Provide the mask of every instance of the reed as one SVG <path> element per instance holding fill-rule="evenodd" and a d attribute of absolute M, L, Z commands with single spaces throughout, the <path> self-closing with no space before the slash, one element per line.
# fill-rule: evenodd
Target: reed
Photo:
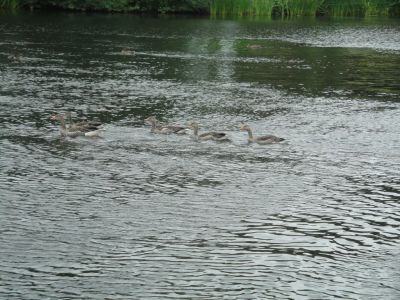
<path fill-rule="evenodd" d="M 355 16 L 364 15 L 364 4 L 365 0 L 355 0 L 351 1 L 345 0 L 327 0 L 326 2 L 325 0 L 325 5 L 327 13 L 332 16 Z"/>
<path fill-rule="evenodd" d="M 316 16 L 317 12 L 322 5 L 324 0 L 276 0 L 276 5 L 278 13 L 282 16 L 286 17 L 309 16 Z"/>
<path fill-rule="evenodd" d="M 382 15 L 388 15 L 392 12 L 397 12 L 393 9 L 400 5 L 400 0 L 211 0 L 210 12 L 212 16 L 230 16 L 234 17 L 241 16 L 267 16 L 271 17 L 274 13 L 283 17 L 287 17 L 291 18 L 299 16 L 315 16 L 321 14 L 333 16 L 359 16 Z"/>
<path fill-rule="evenodd" d="M 324 5 L 326 9 L 328 14 L 332 16 L 360 16 L 383 15 L 388 15 L 390 10 L 391 6 L 397 2 L 394 0 L 325 0 Z"/>
<path fill-rule="evenodd" d="M 400 1 L 394 0 L 370 0 L 367 6 L 366 11 L 366 15 L 389 15 L 392 7 L 397 4 L 400 4 Z"/>
<path fill-rule="evenodd" d="M 213 0 L 211 3 L 211 15 L 228 16 L 255 16 L 259 15 L 266 16 L 272 16 L 273 13 L 278 14 L 284 17 L 307 16 L 315 16 L 318 10 L 321 6 L 324 0 Z"/>
<path fill-rule="evenodd" d="M 247 16 L 265 16 L 269 17 L 272 16 L 272 12 L 275 5 L 275 0 L 215 0 L 211 1 L 210 12 L 212 16 L 234 16 L 238 17 Z"/>
<path fill-rule="evenodd" d="M 18 4 L 18 0 L 0 0 L 0 10 L 15 10 L 17 8 Z"/>

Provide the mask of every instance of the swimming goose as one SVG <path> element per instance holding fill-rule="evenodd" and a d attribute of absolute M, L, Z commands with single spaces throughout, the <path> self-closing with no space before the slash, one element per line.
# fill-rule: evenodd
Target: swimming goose
<path fill-rule="evenodd" d="M 99 129 L 100 126 L 102 126 L 102 123 L 98 121 L 90 120 L 85 120 L 74 123 L 72 120 L 72 115 L 70 111 L 67 111 L 64 116 L 68 120 L 69 124 L 69 129 L 85 129 L 91 129 L 95 130 Z"/>
<path fill-rule="evenodd" d="M 187 127 L 193 130 L 194 132 L 194 136 L 196 141 L 202 140 L 204 141 L 208 140 L 219 141 L 229 141 L 229 140 L 226 134 L 221 132 L 208 132 L 200 134 L 201 135 L 198 134 L 199 126 L 196 122 L 192 121 L 188 123 Z"/>
<path fill-rule="evenodd" d="M 135 53 L 135 52 L 128 48 L 124 48 L 119 52 L 123 55 L 134 55 Z"/>
<path fill-rule="evenodd" d="M 20 62 L 22 60 L 22 56 L 19 54 L 9 54 L 7 58 L 11 61 L 16 62 Z"/>
<path fill-rule="evenodd" d="M 250 44 L 252 45 L 247 45 L 247 48 L 252 49 L 260 49 L 263 47 L 261 45 L 257 44 Z"/>
<path fill-rule="evenodd" d="M 50 120 L 54 121 L 58 121 L 61 123 L 60 130 L 61 136 L 74 137 L 82 136 L 91 137 L 97 136 L 99 133 L 100 128 L 93 126 L 74 126 L 67 127 L 65 123 L 65 119 L 64 116 L 60 115 L 51 115 Z"/>
<path fill-rule="evenodd" d="M 153 116 L 151 116 L 145 119 L 145 123 L 151 125 L 151 133 L 168 134 L 173 134 L 171 133 L 178 134 L 184 134 L 186 128 L 181 126 L 173 125 L 167 125 L 163 126 L 157 125 L 157 119 Z"/>
<path fill-rule="evenodd" d="M 247 131 L 248 133 L 248 142 L 251 143 L 255 142 L 261 145 L 267 144 L 278 143 L 282 141 L 284 141 L 284 139 L 273 135 L 267 135 L 255 138 L 253 136 L 251 128 L 247 125 L 241 125 L 240 130 L 241 131 Z"/>

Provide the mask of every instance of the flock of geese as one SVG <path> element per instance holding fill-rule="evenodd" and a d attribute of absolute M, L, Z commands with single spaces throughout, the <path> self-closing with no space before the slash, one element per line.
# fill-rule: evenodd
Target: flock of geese
<path fill-rule="evenodd" d="M 154 116 L 151 116 L 145 119 L 145 123 L 152 126 L 150 132 L 156 134 L 185 134 L 187 128 L 192 129 L 195 141 L 205 141 L 209 140 L 216 141 L 229 141 L 228 134 L 221 132 L 207 132 L 199 134 L 199 124 L 193 121 L 188 122 L 187 126 L 171 125 L 160 125 Z M 73 123 L 71 112 L 68 112 L 63 115 L 57 114 L 51 115 L 50 120 L 60 122 L 60 132 L 62 137 L 76 137 L 80 136 L 93 137 L 98 136 L 102 128 L 102 124 L 97 121 L 90 121 L 86 120 Z M 251 128 L 247 125 L 240 125 L 240 131 L 247 131 L 248 135 L 248 143 L 256 143 L 261 145 L 278 143 L 284 141 L 284 139 L 273 135 L 267 135 L 256 137 L 254 137 Z M 66 119 L 69 124 L 66 124 Z"/>

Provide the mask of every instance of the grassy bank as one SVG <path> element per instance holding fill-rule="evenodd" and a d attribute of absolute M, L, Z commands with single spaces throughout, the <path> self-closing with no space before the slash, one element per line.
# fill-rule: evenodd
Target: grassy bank
<path fill-rule="evenodd" d="M 86 11 L 96 11 L 150 13 L 160 14 L 165 13 L 209 13 L 213 16 L 230 17 L 256 16 L 265 17 L 271 17 L 275 16 L 292 18 L 299 16 L 315 16 L 319 15 L 340 16 L 400 15 L 400 0 L 0 0 L 0 9 L 6 9 L 15 10 L 16 8 L 35 9 L 56 9 Z"/>

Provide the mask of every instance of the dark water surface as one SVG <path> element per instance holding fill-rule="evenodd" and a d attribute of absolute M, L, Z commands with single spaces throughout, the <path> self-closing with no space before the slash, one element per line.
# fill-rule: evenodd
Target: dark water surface
<path fill-rule="evenodd" d="M 400 298 L 400 21 L 391 19 L 284 21 L 218 21 L 190 18 L 143 18 L 125 15 L 37 14 L 0 15 L 0 299 L 393 299 Z M 153 136 L 142 120 L 154 114 L 163 122 L 184 124 L 189 120 L 199 121 L 202 130 L 224 130 L 230 135 L 231 143 L 195 142 L 189 136 Z M 63 113 L 69 110 L 77 116 L 101 119 L 106 128 L 99 139 L 61 139 L 56 125 L 49 122 L 48 117 L 54 111 Z M 271 146 L 248 145 L 245 133 L 237 131 L 240 123 L 248 123 L 257 135 L 271 133 L 286 138 L 286 143 Z"/>

